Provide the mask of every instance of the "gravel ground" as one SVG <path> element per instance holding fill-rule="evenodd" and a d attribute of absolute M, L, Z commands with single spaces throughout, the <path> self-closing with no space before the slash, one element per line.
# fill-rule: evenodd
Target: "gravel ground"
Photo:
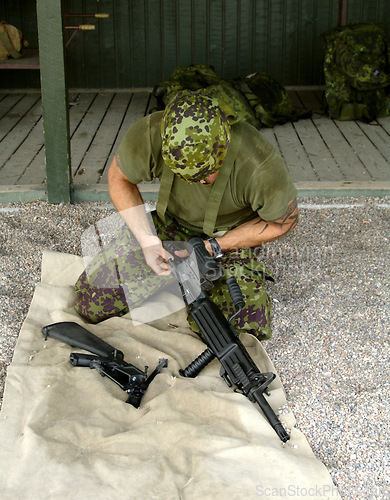
<path fill-rule="evenodd" d="M 298 428 L 304 432 L 316 456 L 325 464 L 344 499 L 390 499 L 389 440 L 390 433 L 389 334 L 390 329 L 389 280 L 390 197 L 377 198 L 300 199 L 300 224 L 292 234 L 263 248 L 259 254 L 275 274 L 276 282 L 268 288 L 274 304 L 273 337 L 264 344 L 285 386 L 289 403 L 296 417 Z M 0 204 L 0 396 L 2 396 L 7 367 L 11 361 L 15 342 L 29 307 L 35 287 L 40 278 L 41 255 L 44 249 L 80 254 L 80 236 L 90 224 L 112 213 L 112 207 L 105 203 L 85 203 L 73 205 L 50 205 L 46 203 Z"/>

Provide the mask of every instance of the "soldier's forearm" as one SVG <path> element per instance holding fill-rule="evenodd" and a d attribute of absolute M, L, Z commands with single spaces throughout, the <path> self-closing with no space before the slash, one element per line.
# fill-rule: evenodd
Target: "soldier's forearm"
<path fill-rule="evenodd" d="M 235 249 L 255 247 L 275 240 L 283 236 L 286 231 L 279 225 L 275 223 L 265 221 L 258 217 L 227 232 L 223 237 L 217 238 L 217 240 L 224 252 Z"/>
<path fill-rule="evenodd" d="M 273 221 L 264 221 L 261 217 L 257 217 L 227 232 L 224 236 L 216 238 L 219 244 L 224 252 L 242 248 L 246 248 L 255 247 L 275 240 L 285 235 L 294 229 L 298 222 L 298 211 L 296 198 L 288 204 L 288 208 L 284 216 Z M 211 252 L 208 242 L 205 247 Z"/>
<path fill-rule="evenodd" d="M 144 202 L 137 186 L 129 181 L 117 165 L 115 157 L 109 169 L 108 175 L 109 193 L 112 201 L 115 207 L 142 247 L 151 245 L 150 240 L 156 235 L 149 221 L 144 206 Z"/>

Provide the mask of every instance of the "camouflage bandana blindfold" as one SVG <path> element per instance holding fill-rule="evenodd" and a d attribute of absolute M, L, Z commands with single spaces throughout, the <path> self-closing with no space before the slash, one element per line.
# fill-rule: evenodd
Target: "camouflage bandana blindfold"
<path fill-rule="evenodd" d="M 219 108 L 217 99 L 200 91 L 193 92 L 185 91 L 178 93 L 165 109 L 161 126 L 162 140 L 162 156 L 164 161 L 171 170 L 189 183 L 202 181 L 220 169 L 226 154 L 230 139 L 230 127 L 226 114 Z"/>

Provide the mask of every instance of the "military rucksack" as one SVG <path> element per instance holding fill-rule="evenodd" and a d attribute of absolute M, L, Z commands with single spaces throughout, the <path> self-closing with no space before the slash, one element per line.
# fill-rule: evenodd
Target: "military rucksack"
<path fill-rule="evenodd" d="M 232 81 L 232 85 L 245 97 L 252 109 L 258 122 L 261 126 L 274 127 L 275 125 L 310 117 L 312 113 L 311 110 L 295 108 L 287 91 L 277 80 L 270 75 L 264 72 L 258 72 L 243 78 L 239 78 Z"/>
<path fill-rule="evenodd" d="M 162 82 L 154 88 L 153 94 L 157 99 L 159 105 L 159 109 L 163 109 L 178 92 L 182 90 L 197 90 L 203 88 L 208 88 L 211 94 L 218 99 L 221 107 L 229 118 L 229 122 L 245 121 L 256 127 L 260 126 L 253 111 L 244 97 L 228 82 L 219 77 L 211 67 L 201 64 L 184 67 L 177 67 L 166 81 Z"/>
<path fill-rule="evenodd" d="M 343 120 L 349 120 L 360 119 L 366 121 L 371 121 L 378 117 L 390 115 L 390 76 L 388 56 L 388 49 L 384 27 L 374 23 L 365 23 L 338 27 L 323 34 L 322 36 L 325 43 L 324 73 L 326 86 L 325 93 L 328 114 L 332 118 Z"/>
<path fill-rule="evenodd" d="M 154 88 L 153 94 L 158 100 L 159 106 L 162 110 L 175 94 L 181 90 L 197 90 L 201 88 L 207 88 L 213 96 L 217 98 L 221 107 L 227 115 L 231 123 L 242 121 L 249 123 L 256 128 L 267 127 L 272 127 L 276 124 L 296 120 L 304 116 L 308 116 L 308 110 L 303 114 L 295 110 L 286 90 L 273 78 L 265 73 L 259 72 L 249 76 L 229 81 L 223 79 L 216 74 L 213 69 L 208 66 L 200 64 L 183 67 L 177 67 L 167 81 L 161 83 Z"/>

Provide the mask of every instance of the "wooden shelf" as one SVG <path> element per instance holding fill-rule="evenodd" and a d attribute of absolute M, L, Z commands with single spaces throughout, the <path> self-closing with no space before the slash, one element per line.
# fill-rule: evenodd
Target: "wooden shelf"
<path fill-rule="evenodd" d="M 10 58 L 6 60 L 0 60 L 0 69 L 9 69 L 13 70 L 18 69 L 40 69 L 39 56 L 38 49 L 23 49 L 22 57 L 18 59 L 14 59 Z"/>

